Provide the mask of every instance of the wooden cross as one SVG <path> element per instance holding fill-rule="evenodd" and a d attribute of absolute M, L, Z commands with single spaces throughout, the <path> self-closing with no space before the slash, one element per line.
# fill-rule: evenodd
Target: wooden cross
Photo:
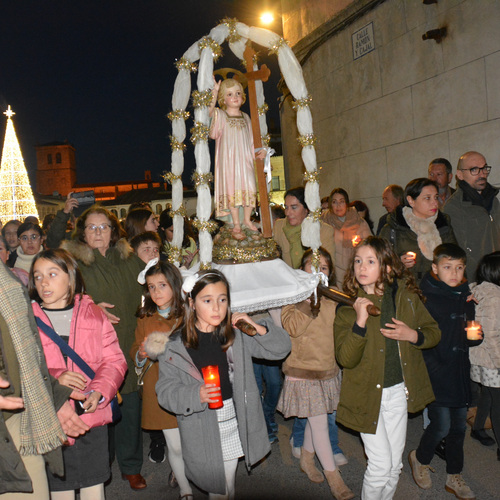
<path fill-rule="evenodd" d="M 250 113 L 253 134 L 254 148 L 262 148 L 262 142 L 260 130 L 258 109 L 255 82 L 256 80 L 267 81 L 271 73 L 265 64 L 261 66 L 259 70 L 253 71 L 254 58 L 256 54 L 251 45 L 247 45 L 244 54 L 247 72 L 244 74 L 248 81 L 248 90 Z M 272 230 L 268 196 L 266 177 L 264 170 L 264 160 L 256 159 L 257 178 L 259 191 L 261 224 L 263 236 L 268 238 L 272 237 Z"/>

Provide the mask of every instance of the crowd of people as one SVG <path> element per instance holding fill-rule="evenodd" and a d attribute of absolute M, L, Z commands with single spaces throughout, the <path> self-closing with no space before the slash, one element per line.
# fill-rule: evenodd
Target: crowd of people
<path fill-rule="evenodd" d="M 487 182 L 491 168 L 482 154 L 468 151 L 458 160 L 456 190 L 449 187 L 453 177 L 451 163 L 442 157 L 431 161 L 427 176 L 410 180 L 405 188 L 389 184 L 381 195 L 387 213 L 374 225 L 365 202 L 351 201 L 346 190 L 337 186 L 323 202 L 319 258 L 301 243 L 301 224 L 309 214 L 303 186 L 289 189 L 284 196 L 284 213 L 274 206 L 273 235 L 285 264 L 308 273 L 322 273 L 330 285 L 356 298 L 353 308 L 321 296 L 318 310 L 309 299 L 257 316 L 231 311 L 231 289 L 222 271 L 200 270 L 183 279 L 178 267 L 170 262 L 173 222 L 168 209 L 157 216 L 146 202 L 131 207 L 124 222 L 102 207 L 94 205 L 77 218 L 72 215 L 79 201 L 68 195 L 64 208 L 42 225 L 33 217 L 4 224 L 0 241 L 0 449 L 2 456 L 0 495 L 10 498 L 73 499 L 103 499 L 113 459 L 134 491 L 148 487 L 142 474 L 144 430 L 150 435 L 150 461 L 171 464 L 167 483 L 179 489 L 179 499 L 193 499 L 193 483 L 213 499 L 234 498 L 236 470 L 240 457 L 249 469 L 265 457 L 279 438 L 275 413 L 294 419 L 290 445 L 311 483 L 327 482 L 335 499 L 344 500 L 355 497 L 338 470 L 349 463 L 339 444 L 338 425 L 360 432 L 367 460 L 361 495 L 362 499 L 393 499 L 402 468 L 408 413 L 424 412 L 422 438 L 408 458 L 416 485 L 425 490 L 431 488 L 430 466 L 435 454 L 446 461 L 445 489 L 460 499 L 476 498 L 463 476 L 466 422 L 471 423 L 471 436 L 486 446 L 499 445 L 500 435 L 500 206 L 497 189 Z M 197 235 L 186 219 L 180 267 L 188 270 L 198 264 Z M 205 369 L 218 366 L 218 383 L 209 379 Z M 233 233 L 240 241 L 249 210 Z M 484 428 L 492 426 L 494 438 Z"/>

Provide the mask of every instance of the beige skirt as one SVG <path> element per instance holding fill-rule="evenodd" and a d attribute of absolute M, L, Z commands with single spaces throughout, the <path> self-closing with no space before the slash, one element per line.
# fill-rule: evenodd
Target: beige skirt
<path fill-rule="evenodd" d="M 310 380 L 293 378 L 286 376 L 277 406 L 277 410 L 283 414 L 285 418 L 296 416 L 296 417 L 305 418 L 330 413 L 336 410 L 339 400 L 341 380 L 341 373 L 336 377 L 324 380 Z"/>

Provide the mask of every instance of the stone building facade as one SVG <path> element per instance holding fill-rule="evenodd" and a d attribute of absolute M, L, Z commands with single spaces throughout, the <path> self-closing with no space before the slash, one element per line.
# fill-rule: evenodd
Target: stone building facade
<path fill-rule="evenodd" d="M 318 140 L 316 148 L 320 178 L 320 195 L 325 197 L 334 187 L 342 186 L 349 192 L 351 199 L 363 199 L 369 206 L 374 220 L 385 211 L 381 206 L 381 194 L 386 185 L 393 183 L 404 185 L 415 177 L 426 176 L 429 161 L 436 157 L 447 157 L 455 167 L 460 154 L 472 149 L 483 152 L 493 168 L 489 178 L 492 183 L 500 183 L 500 32 L 500 2 L 493 0 L 440 0 L 430 5 L 418 0 L 282 0 L 284 38 L 289 41 L 302 66 L 307 87 L 312 96 L 313 127 Z M 303 167 L 296 138 L 295 114 L 289 96 L 284 99 L 281 111 L 283 147 L 289 187 L 302 184 Z M 439 44 L 434 39 L 423 40 L 422 35 L 431 30 L 445 27 L 448 32 Z M 360 40 L 365 43 L 363 51 L 356 45 Z"/>

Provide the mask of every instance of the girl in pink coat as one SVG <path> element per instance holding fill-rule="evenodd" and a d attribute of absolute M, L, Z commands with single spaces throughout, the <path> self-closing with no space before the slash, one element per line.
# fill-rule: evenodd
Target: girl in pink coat
<path fill-rule="evenodd" d="M 80 500 L 104 500 L 104 482 L 110 477 L 107 430 L 107 424 L 112 421 L 111 402 L 123 381 L 127 366 L 125 358 L 120 348 L 115 330 L 102 311 L 84 291 L 83 279 L 74 258 L 67 252 L 58 248 L 40 252 L 34 259 L 29 275 L 29 291 L 35 316 L 53 329 L 90 367 L 96 374 L 92 380 L 68 357 L 64 355 L 58 345 L 39 329 L 42 344 L 50 373 L 62 384 L 82 392 L 86 397 L 85 402 L 75 402 L 75 409 L 85 423 L 91 427 L 90 431 L 63 449 L 65 472 L 64 478 L 48 474 L 52 500 L 74 500 L 75 490 L 80 489 Z"/>

